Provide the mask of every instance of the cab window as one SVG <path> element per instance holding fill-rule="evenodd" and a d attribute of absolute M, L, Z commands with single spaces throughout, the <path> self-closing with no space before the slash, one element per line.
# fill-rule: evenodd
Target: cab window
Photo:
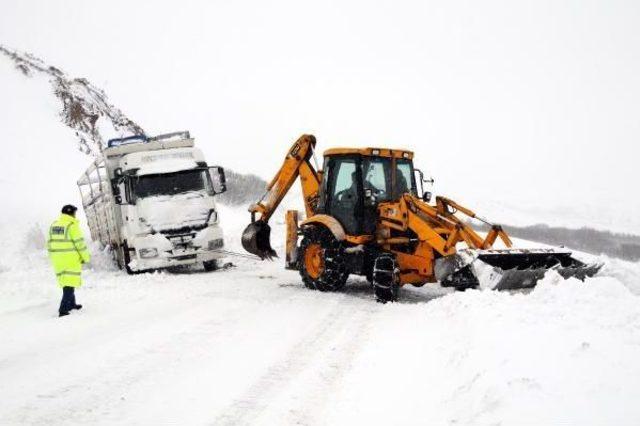
<path fill-rule="evenodd" d="M 356 192 L 356 187 L 355 182 L 357 181 L 356 174 L 356 165 L 355 160 L 346 160 L 338 163 L 338 168 L 336 176 L 333 195 L 337 195 L 347 190 L 352 190 L 349 192 Z"/>
<path fill-rule="evenodd" d="M 365 158 L 363 165 L 364 191 L 370 190 L 372 194 L 378 202 L 387 201 L 391 199 L 391 162 L 389 158 L 372 157 L 374 158 Z"/>
<path fill-rule="evenodd" d="M 411 161 L 398 159 L 396 163 L 396 181 L 395 190 L 396 198 L 400 198 L 404 193 L 409 193 L 413 195 L 417 195 L 412 165 Z"/>
<path fill-rule="evenodd" d="M 360 194 L 361 187 L 358 181 L 359 178 L 358 161 L 354 158 L 345 157 L 345 158 L 334 159 L 332 163 L 332 171 L 329 184 L 330 197 L 329 202 L 329 213 L 337 219 L 342 225 L 347 233 L 352 235 L 358 233 L 358 213 L 360 210 L 361 199 Z"/>

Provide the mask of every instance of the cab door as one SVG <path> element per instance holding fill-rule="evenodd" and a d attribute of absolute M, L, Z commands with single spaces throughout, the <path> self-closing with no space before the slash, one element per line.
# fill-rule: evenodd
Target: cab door
<path fill-rule="evenodd" d="M 325 168 L 329 173 L 325 174 L 326 182 L 324 197 L 321 199 L 322 211 L 326 214 L 331 215 L 339 221 L 348 235 L 359 235 L 361 230 L 362 214 L 362 184 L 359 158 L 355 156 L 335 156 L 327 159 Z"/>

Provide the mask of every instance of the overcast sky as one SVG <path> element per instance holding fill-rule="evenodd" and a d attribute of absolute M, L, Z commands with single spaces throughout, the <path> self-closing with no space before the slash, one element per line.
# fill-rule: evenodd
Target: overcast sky
<path fill-rule="evenodd" d="M 153 2 L 21 1 L 4 2 L 0 19 L 0 42 L 17 49 L 30 51 L 73 75 L 85 77 L 106 90 L 112 102 L 152 134 L 189 128 L 212 162 L 271 178 L 291 142 L 303 132 L 316 134 L 320 148 L 357 145 L 404 147 L 416 151 L 416 163 L 436 178 L 436 190 L 463 201 L 482 198 L 515 203 L 527 200 L 544 205 L 593 205 L 597 199 L 608 209 L 628 209 L 630 215 L 640 215 L 637 166 L 640 134 L 640 9 L 639 1 L 356 1 L 252 1 Z"/>

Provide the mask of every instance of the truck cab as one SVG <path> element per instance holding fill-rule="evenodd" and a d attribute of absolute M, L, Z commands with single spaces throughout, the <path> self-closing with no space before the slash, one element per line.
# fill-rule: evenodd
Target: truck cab
<path fill-rule="evenodd" d="M 215 269 L 223 256 L 220 252 L 224 245 L 222 232 L 214 197 L 226 190 L 224 171 L 221 167 L 208 165 L 201 151 L 194 146 L 194 141 L 186 131 L 153 137 L 139 136 L 110 140 L 103 152 L 103 157 L 90 167 L 79 181 L 84 206 L 92 236 L 103 244 L 112 248 L 118 265 L 129 272 L 133 272 L 202 263 L 207 270 Z"/>

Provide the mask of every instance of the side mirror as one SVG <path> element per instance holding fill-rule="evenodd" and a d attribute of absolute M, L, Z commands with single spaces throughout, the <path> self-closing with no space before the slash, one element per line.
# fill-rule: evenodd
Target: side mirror
<path fill-rule="evenodd" d="M 217 166 L 212 166 L 208 168 L 211 180 L 213 186 L 213 190 L 215 194 L 221 194 L 227 191 L 226 183 L 226 179 L 223 167 Z"/>
<path fill-rule="evenodd" d="M 422 199 L 425 203 L 429 203 L 430 202 L 432 197 L 432 193 L 428 191 L 425 191 L 423 194 Z"/>
<path fill-rule="evenodd" d="M 125 204 L 135 204 L 129 202 L 127 194 L 128 194 L 126 186 L 127 184 L 127 177 L 121 175 L 117 178 L 112 180 L 111 184 L 112 186 L 112 192 L 114 196 L 114 200 L 116 204 L 120 205 Z"/>

